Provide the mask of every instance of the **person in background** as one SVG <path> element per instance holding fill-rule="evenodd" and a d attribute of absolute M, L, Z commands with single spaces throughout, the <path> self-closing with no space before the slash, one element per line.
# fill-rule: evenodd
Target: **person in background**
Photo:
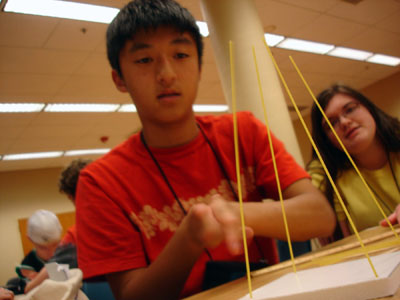
<path fill-rule="evenodd" d="M 72 202 L 75 207 L 75 202 L 76 192 L 80 171 L 93 161 L 86 159 L 76 159 L 71 162 L 61 173 L 59 180 L 58 186 L 60 192 L 66 195 Z M 70 244 L 76 245 L 76 225 L 74 225 L 68 229 L 62 240 L 61 245 Z"/>
<path fill-rule="evenodd" d="M 16 267 L 16 271 L 19 276 L 28 280 L 32 280 L 44 266 L 44 265 L 53 255 L 61 239 L 62 228 L 58 218 L 54 213 L 47 210 L 38 210 L 32 214 L 28 220 L 27 229 L 27 234 L 28 238 L 32 243 L 34 247 L 25 257 L 22 261 L 20 265 Z"/>
<path fill-rule="evenodd" d="M 236 178 L 232 115 L 210 116 L 195 116 L 192 107 L 195 100 L 200 79 L 203 44 L 195 19 L 188 11 L 173 0 L 139 0 L 129 2 L 109 25 L 107 32 L 107 50 L 112 69 L 111 76 L 119 91 L 129 93 L 135 105 L 142 124 L 142 130 L 81 171 L 76 197 L 78 262 L 86 278 L 102 275 L 106 276 L 117 299 L 175 299 L 200 292 L 208 266 L 223 267 L 223 262 L 244 262 L 243 246 Z M 263 259 L 269 264 L 277 263 L 276 247 L 273 238 L 286 239 L 280 201 L 261 201 L 265 199 L 279 199 L 272 163 L 266 127 L 249 112 L 237 113 L 244 209 L 250 261 L 257 262 Z M 308 174 L 299 166 L 277 138 L 272 136 L 291 235 L 294 240 L 305 240 L 315 237 L 329 235 L 335 226 L 334 213 L 322 193 L 312 185 Z"/>
<path fill-rule="evenodd" d="M 0 300 L 13 300 L 14 298 L 14 293 L 11 291 L 7 289 L 0 287 Z"/>
<path fill-rule="evenodd" d="M 75 200 L 76 188 L 79 177 L 80 171 L 89 164 L 92 160 L 76 159 L 71 162 L 61 173 L 58 185 L 60 192 L 64 194 L 75 204 Z M 77 268 L 76 243 L 76 228 L 73 224 L 64 235 L 60 243 L 58 244 L 54 254 L 49 260 L 49 262 L 55 262 L 63 264 L 67 264 L 72 268 Z M 27 293 L 35 287 L 42 283 L 46 279 L 49 277 L 46 269 L 44 267 L 33 280 L 27 283 L 25 289 L 25 293 Z"/>
<path fill-rule="evenodd" d="M 336 84 L 318 94 L 317 99 L 340 139 L 349 153 L 387 216 L 392 224 L 398 223 L 400 219 L 400 189 L 399 185 L 400 173 L 400 122 L 383 111 L 361 93 L 345 85 Z M 312 136 L 348 210 L 358 231 L 380 224 L 384 226 L 388 225 L 373 199 L 360 179 L 333 133 L 315 103 L 311 111 L 312 126 Z M 352 233 L 348 220 L 314 150 L 307 168 L 312 177 L 313 184 L 324 192 L 337 214 L 338 226 L 330 240 L 322 241 L 326 243 L 347 236 Z"/>

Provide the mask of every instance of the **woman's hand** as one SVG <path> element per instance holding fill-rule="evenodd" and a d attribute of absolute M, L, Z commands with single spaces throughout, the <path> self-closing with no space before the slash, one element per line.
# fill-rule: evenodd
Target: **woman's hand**
<path fill-rule="evenodd" d="M 399 223 L 400 223 L 400 203 L 395 209 L 393 213 L 390 215 L 388 217 L 389 222 L 393 225 Z M 389 225 L 386 220 L 387 219 L 384 219 L 380 221 L 380 225 L 386 227 L 390 226 Z"/>

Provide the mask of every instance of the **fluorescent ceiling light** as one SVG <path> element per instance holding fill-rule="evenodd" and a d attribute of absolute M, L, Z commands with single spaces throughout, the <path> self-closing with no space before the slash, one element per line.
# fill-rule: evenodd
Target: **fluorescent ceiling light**
<path fill-rule="evenodd" d="M 319 54 L 324 54 L 333 49 L 334 45 L 320 43 L 309 41 L 291 38 L 287 38 L 277 45 L 278 48 L 281 48 L 293 50 L 308 52 Z"/>
<path fill-rule="evenodd" d="M 73 150 L 65 151 L 64 156 L 74 156 L 83 155 L 100 154 L 104 154 L 110 151 L 110 149 L 108 148 L 103 148 L 101 149 L 91 149 L 77 150 Z"/>
<path fill-rule="evenodd" d="M 8 0 L 4 8 L 4 12 L 10 12 L 45 16 L 87 21 L 103 23 L 109 24 L 119 12 L 118 8 L 67 1 L 47 0 Z M 206 37 L 210 34 L 206 22 L 198 21 L 196 22 L 202 36 Z"/>
<path fill-rule="evenodd" d="M 110 23 L 119 11 L 119 9 L 110 7 L 87 4 L 75 2 L 48 0 L 8 0 L 4 8 L 4 11 L 9 12 L 21 13 L 28 14 L 63 18 L 104 23 Z"/>
<path fill-rule="evenodd" d="M 63 151 L 52 151 L 50 152 L 41 152 L 31 153 L 11 154 L 7 154 L 3 156 L 2 160 L 22 160 L 31 159 L 50 158 L 59 157 L 63 155 Z"/>
<path fill-rule="evenodd" d="M 94 103 L 86 104 L 82 104 L 76 103 L 72 104 L 64 103 L 57 103 L 55 104 L 47 104 L 44 110 L 46 112 L 113 112 L 117 110 L 119 106 L 119 104 L 92 104 Z"/>
<path fill-rule="evenodd" d="M 44 105 L 43 103 L 0 103 L 0 112 L 3 113 L 18 113 L 35 112 L 39 112 L 43 109 Z"/>
<path fill-rule="evenodd" d="M 135 112 L 137 111 L 135 105 L 133 104 L 122 104 L 118 110 L 118 112 Z"/>
<path fill-rule="evenodd" d="M 200 21 L 196 21 L 196 23 L 199 28 L 200 33 L 203 37 L 207 37 L 209 34 L 209 32 L 208 27 L 206 22 Z"/>
<path fill-rule="evenodd" d="M 363 51 L 349 48 L 341 47 L 336 47 L 331 51 L 330 52 L 326 54 L 332 56 L 333 56 L 350 59 L 363 61 L 364 60 L 365 60 L 373 54 L 372 52 Z"/>
<path fill-rule="evenodd" d="M 193 110 L 196 112 L 224 112 L 228 111 L 228 106 L 226 105 L 193 105 Z M 123 104 L 118 110 L 118 112 L 135 112 L 137 111 L 135 105 L 133 104 Z"/>
<path fill-rule="evenodd" d="M 373 55 L 366 60 L 369 62 L 374 63 L 387 65 L 392 66 L 396 66 L 400 64 L 400 58 L 396 57 L 379 54 L 375 54 Z"/>
<path fill-rule="evenodd" d="M 193 105 L 193 108 L 194 112 L 224 112 L 228 111 L 228 106 L 226 105 Z"/>
<path fill-rule="evenodd" d="M 266 33 L 265 32 L 264 37 L 266 41 L 268 46 L 273 47 L 275 46 L 283 40 L 286 37 L 279 35 L 274 34 Z"/>

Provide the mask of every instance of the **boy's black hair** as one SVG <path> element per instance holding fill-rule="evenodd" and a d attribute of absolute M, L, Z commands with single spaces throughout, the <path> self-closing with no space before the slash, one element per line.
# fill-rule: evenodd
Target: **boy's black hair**
<path fill-rule="evenodd" d="M 201 66 L 203 50 L 203 40 L 198 27 L 194 18 L 188 10 L 173 0 L 135 0 L 130 2 L 124 7 L 120 11 L 108 27 L 106 36 L 107 42 L 107 51 L 108 59 L 112 68 L 122 77 L 119 61 L 120 52 L 127 40 L 132 39 L 135 34 L 140 30 L 156 29 L 160 26 L 171 26 L 183 32 L 188 32 L 193 38 L 196 44 L 198 56 L 199 66 Z"/>

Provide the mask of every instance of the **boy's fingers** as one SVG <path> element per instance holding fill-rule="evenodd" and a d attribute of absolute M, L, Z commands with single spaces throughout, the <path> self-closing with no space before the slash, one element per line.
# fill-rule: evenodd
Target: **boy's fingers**
<path fill-rule="evenodd" d="M 225 236 L 225 240 L 228 250 L 233 254 L 237 255 L 243 252 L 243 232 L 242 230 L 239 212 L 237 210 L 237 203 L 233 203 L 225 201 L 220 195 L 214 195 L 210 204 L 216 219 L 221 225 Z M 246 227 L 246 235 L 247 241 L 253 237 L 253 229 Z"/>

